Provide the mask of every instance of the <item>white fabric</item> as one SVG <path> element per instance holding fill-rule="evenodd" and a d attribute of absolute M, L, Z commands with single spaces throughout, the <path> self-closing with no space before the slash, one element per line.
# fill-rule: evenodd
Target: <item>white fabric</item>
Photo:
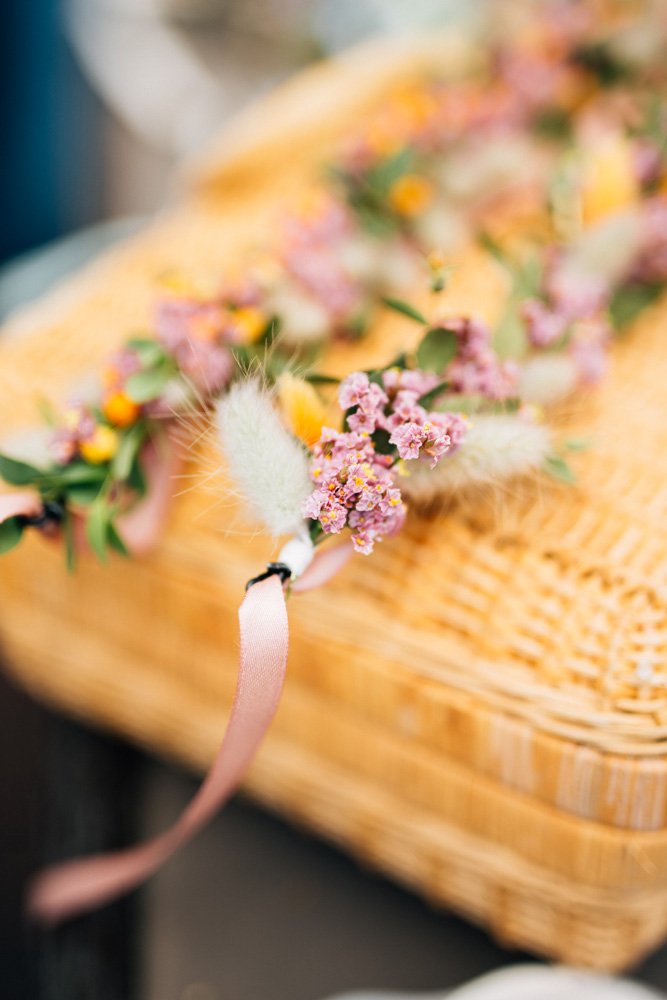
<path fill-rule="evenodd" d="M 618 979 L 589 972 L 560 967 L 533 965 L 523 965 L 498 970 L 451 991 L 425 994 L 380 992 L 349 993 L 330 1000 L 522 1000 L 665 1000 L 665 994 L 626 979 Z"/>

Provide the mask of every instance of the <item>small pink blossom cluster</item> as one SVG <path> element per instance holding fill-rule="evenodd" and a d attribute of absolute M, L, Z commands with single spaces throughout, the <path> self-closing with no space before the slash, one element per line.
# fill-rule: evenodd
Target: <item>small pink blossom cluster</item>
<path fill-rule="evenodd" d="M 377 429 L 389 433 L 389 442 L 402 459 L 412 459 L 429 456 L 432 468 L 442 456 L 459 446 L 465 434 L 466 422 L 459 414 L 429 413 L 418 403 L 419 398 L 437 384 L 437 378 L 426 373 L 394 368 L 383 373 L 381 385 L 370 380 L 367 374 L 358 372 L 347 377 L 340 385 L 339 403 L 346 412 L 349 430 L 340 432 L 325 427 L 313 451 L 311 476 L 316 488 L 304 504 L 303 513 L 305 517 L 319 522 L 325 533 L 339 533 L 346 526 L 351 529 L 353 546 L 359 552 L 369 555 L 375 543 L 401 529 L 405 516 L 405 506 L 391 471 L 397 455 L 377 452 L 372 435 Z"/>
<path fill-rule="evenodd" d="M 590 322 L 605 309 L 608 304 L 611 291 L 609 283 L 603 276 L 583 272 L 564 257 L 552 259 L 546 273 L 543 298 L 531 298 L 523 302 L 521 312 L 529 342 L 534 348 L 541 349 L 552 347 L 562 338 L 571 332 L 572 325 L 583 321 Z"/>
<path fill-rule="evenodd" d="M 598 383 L 607 372 L 609 363 L 609 350 L 611 338 L 611 331 L 609 325 L 603 317 L 597 317 L 574 325 L 572 340 L 568 346 L 568 351 L 575 364 L 581 384 L 591 386 Z"/>
<path fill-rule="evenodd" d="M 532 298 L 523 302 L 521 308 L 521 316 L 524 322 L 529 342 L 534 348 L 543 349 L 551 346 L 567 333 L 568 321 L 564 315 L 551 308 L 540 299 Z"/>
<path fill-rule="evenodd" d="M 642 283 L 659 283 L 667 280 L 667 198 L 657 196 L 646 201 L 643 206 L 641 222 L 641 244 L 638 256 L 632 270 L 631 279 Z"/>
<path fill-rule="evenodd" d="M 314 459 L 310 474 L 317 487 L 303 505 L 304 517 L 318 521 L 326 534 L 340 533 L 346 525 L 351 529 L 353 546 L 358 553 L 369 554 L 376 542 L 399 531 L 405 519 L 405 506 L 390 470 L 394 459 L 390 456 L 377 453 L 369 435 L 356 432 L 339 432 L 326 428 L 313 450 Z"/>
<path fill-rule="evenodd" d="M 75 458 L 81 444 L 92 439 L 96 428 L 96 420 L 89 407 L 79 403 L 73 403 L 68 411 L 66 422 L 55 430 L 49 443 L 49 449 L 54 460 L 57 465 L 67 465 Z"/>
<path fill-rule="evenodd" d="M 515 363 L 510 361 L 500 361 L 491 344 L 491 332 L 485 323 L 478 319 L 465 317 L 457 317 L 444 320 L 441 326 L 456 333 L 458 344 L 457 354 L 444 373 L 451 390 L 458 393 L 483 396 L 494 401 L 501 401 L 513 397 L 517 391 L 518 369 Z"/>
<path fill-rule="evenodd" d="M 382 373 L 382 385 L 371 381 L 366 373 L 356 372 L 346 378 L 341 384 L 339 392 L 340 406 L 348 412 L 347 423 L 352 431 L 371 434 L 380 429 L 389 434 L 389 443 L 395 447 L 400 458 L 408 461 L 427 456 L 433 469 L 442 456 L 459 445 L 465 436 L 466 422 L 459 414 L 428 412 L 419 402 L 419 398 L 438 384 L 437 376 L 422 371 L 393 368 Z"/>
<path fill-rule="evenodd" d="M 227 313 L 218 303 L 176 298 L 165 298 L 158 303 L 155 314 L 155 326 L 157 338 L 174 358 L 180 369 L 199 391 L 209 394 L 216 393 L 226 385 L 233 373 L 233 359 L 225 340 L 231 340 Z"/>
<path fill-rule="evenodd" d="M 341 323 L 360 306 L 361 296 L 360 284 L 352 279 L 342 266 L 335 249 L 353 233 L 353 222 L 348 209 L 333 197 L 321 197 L 308 213 L 295 213 L 287 218 L 284 225 L 282 245 L 282 260 L 286 269 L 307 292 L 330 314 L 334 323 Z"/>

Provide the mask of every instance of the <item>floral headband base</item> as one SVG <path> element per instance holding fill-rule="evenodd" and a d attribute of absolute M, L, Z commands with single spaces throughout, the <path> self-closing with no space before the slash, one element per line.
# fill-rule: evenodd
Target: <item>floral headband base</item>
<path fill-rule="evenodd" d="M 41 455 L 6 449 L 0 457 L 0 476 L 15 490 L 0 497 L 0 551 L 10 551 L 31 527 L 62 541 L 71 567 L 86 547 L 106 561 L 111 551 L 126 556 L 149 548 L 157 534 L 179 462 L 176 431 L 194 415 L 214 423 L 227 467 L 247 507 L 271 535 L 289 538 L 266 570 L 250 581 L 240 613 L 241 647 L 237 695 L 221 751 L 195 800 L 171 830 L 153 841 L 113 856 L 72 862 L 42 874 L 32 888 L 29 907 L 36 917 L 53 923 L 97 905 L 139 883 L 209 818 L 239 782 L 277 707 L 287 662 L 286 596 L 325 583 L 354 552 L 369 556 L 377 544 L 401 530 L 409 508 L 460 495 L 473 503 L 476 489 L 540 470 L 572 483 L 566 452 L 582 447 L 580 440 L 555 445 L 543 408 L 601 380 L 614 329 L 623 328 L 661 293 L 667 280 L 667 155 L 663 106 L 653 99 L 660 72 L 652 65 L 613 74 L 614 60 L 591 47 L 590 24 L 544 18 L 541 47 L 492 50 L 496 74 L 446 86 L 431 82 L 401 93 L 349 142 L 326 187 L 308 195 L 284 221 L 278 248 L 212 295 L 177 286 L 165 290 L 156 307 L 153 334 L 132 338 L 111 358 L 94 399 L 75 399 L 62 415 L 49 409 Z M 493 329 L 475 316 L 446 314 L 447 282 L 457 254 L 431 248 L 461 239 L 461 219 L 502 274 L 508 290 L 505 308 Z M 362 337 L 373 312 L 385 305 L 421 328 L 417 343 L 376 368 L 333 379 L 314 368 L 317 349 L 328 339 Z M 538 150 L 530 171 L 543 182 L 547 229 L 517 238 L 495 232 L 489 205 L 516 185 L 494 158 L 500 146 Z M 403 299 L 402 288 L 421 273 L 439 305 L 430 318 Z M 544 88 L 524 87 L 539 69 Z M 322 545 L 332 534 L 346 537 L 344 545 Z"/>

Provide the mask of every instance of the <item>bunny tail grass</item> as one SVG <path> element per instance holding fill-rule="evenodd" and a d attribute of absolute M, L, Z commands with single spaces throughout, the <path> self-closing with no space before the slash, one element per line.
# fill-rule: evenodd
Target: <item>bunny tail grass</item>
<path fill-rule="evenodd" d="M 256 380 L 237 383 L 217 405 L 216 421 L 222 452 L 226 460 L 230 476 L 245 499 L 251 512 L 260 519 L 268 531 L 275 536 L 296 532 L 303 523 L 301 507 L 313 488 L 308 473 L 308 460 L 306 452 L 284 427 L 268 393 Z"/>
<path fill-rule="evenodd" d="M 499 486 L 510 479 L 539 469 L 552 449 L 550 433 L 544 425 L 535 424 L 513 415 L 481 415 L 474 418 L 460 449 L 450 457 L 444 456 L 436 470 L 430 470 L 425 466 L 415 463 L 410 476 L 400 481 L 401 489 L 407 499 L 419 506 L 430 506 L 441 500 L 449 500 L 457 493 L 471 488 Z"/>

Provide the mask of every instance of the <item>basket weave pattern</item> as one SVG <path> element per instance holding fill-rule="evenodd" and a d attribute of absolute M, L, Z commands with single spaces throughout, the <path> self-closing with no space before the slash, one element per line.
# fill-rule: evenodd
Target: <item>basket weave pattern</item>
<path fill-rule="evenodd" d="M 328 587 L 290 601 L 292 641 L 287 689 L 273 729 L 249 775 L 247 788 L 267 805 L 323 833 L 421 892 L 489 926 L 505 940 L 572 962 L 613 969 L 627 965 L 667 933 L 667 482 L 664 471 L 667 437 L 663 398 L 667 302 L 650 309 L 615 351 L 612 373 L 601 390 L 555 418 L 562 434 L 590 438 L 591 449 L 577 459 L 578 487 L 526 483 L 428 517 L 413 516 L 401 537 L 385 542 L 369 560 L 357 556 Z M 86 558 L 74 578 L 66 578 L 58 548 L 35 538 L 4 561 L 0 590 L 3 612 L 2 641 L 14 670 L 30 689 L 67 710 L 201 769 L 209 763 L 219 740 L 235 683 L 237 606 L 244 582 L 273 554 L 272 543 L 255 536 L 229 498 L 215 503 L 215 486 L 199 489 L 218 459 L 204 442 L 180 484 L 164 538 L 150 559 L 103 568 Z M 338 110 L 318 129 L 291 124 L 304 155 L 276 178 L 266 167 L 266 143 L 201 170 L 199 189 L 147 232 L 52 299 L 11 323 L 0 347 L 0 426 L 12 429 L 34 422 L 35 395 L 59 396 L 148 315 L 155 276 L 171 265 L 207 277 L 259 238 L 284 198 L 301 185 L 352 122 L 392 80 L 426 57 L 380 58 L 376 80 L 364 95 L 352 65 L 308 77 Z M 463 255 L 446 304 L 454 311 L 499 308 L 498 275 L 471 251 Z M 362 348 L 334 348 L 328 363 L 333 371 L 387 356 L 406 330 L 396 319 L 385 321 Z M 292 86 L 280 99 L 287 120 L 299 92 Z M 285 135 L 272 139 L 285 162 Z"/>

